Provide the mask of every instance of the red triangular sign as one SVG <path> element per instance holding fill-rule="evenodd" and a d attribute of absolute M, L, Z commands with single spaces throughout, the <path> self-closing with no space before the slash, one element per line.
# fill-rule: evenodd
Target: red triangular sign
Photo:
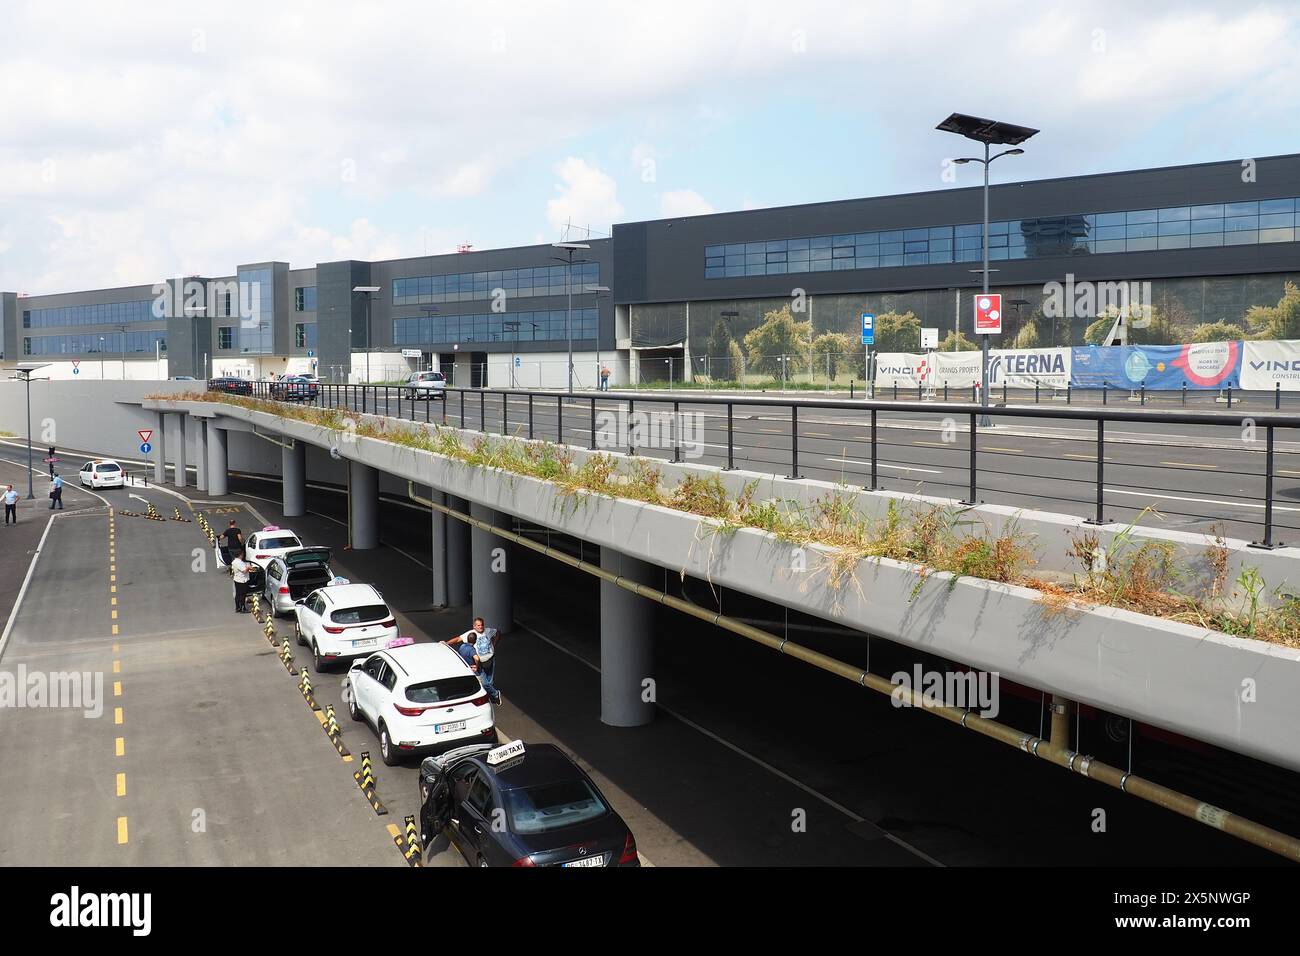
<path fill-rule="evenodd" d="M 153 430 L 142 429 L 137 432 L 140 438 L 143 443 L 148 443 L 153 433 Z"/>

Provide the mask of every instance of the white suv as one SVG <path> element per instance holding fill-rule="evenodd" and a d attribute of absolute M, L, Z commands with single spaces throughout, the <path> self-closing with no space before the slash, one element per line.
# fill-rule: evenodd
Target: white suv
<path fill-rule="evenodd" d="M 445 400 L 445 393 L 446 383 L 442 372 L 435 371 L 424 371 L 411 374 L 404 385 L 408 400 L 414 401 L 418 398 Z"/>
<path fill-rule="evenodd" d="M 283 556 L 290 551 L 304 547 L 297 535 L 291 530 L 269 525 L 260 531 L 250 534 L 245 541 L 245 550 L 247 559 L 265 570 L 270 560 Z"/>
<path fill-rule="evenodd" d="M 80 482 L 83 486 L 94 488 L 124 487 L 124 472 L 120 464 L 115 461 L 106 459 L 94 459 L 84 464 L 79 473 Z"/>
<path fill-rule="evenodd" d="M 386 765 L 393 766 L 404 757 L 429 754 L 473 743 L 496 743 L 495 711 L 477 677 L 453 648 L 439 642 L 414 644 L 381 651 L 366 659 L 354 662 L 348 675 L 348 709 L 352 719 L 371 723 L 379 737 L 381 755 Z"/>
<path fill-rule="evenodd" d="M 314 667 L 317 672 L 339 661 L 368 655 L 385 646 L 387 642 L 398 637 L 398 629 L 394 614 L 374 587 L 363 583 L 322 587 L 295 603 L 295 631 L 298 644 L 310 647 L 314 658 Z"/>

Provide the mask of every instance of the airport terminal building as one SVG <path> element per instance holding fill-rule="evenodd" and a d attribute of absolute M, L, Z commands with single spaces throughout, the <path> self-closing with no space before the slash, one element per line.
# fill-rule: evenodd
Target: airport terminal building
<path fill-rule="evenodd" d="M 936 327 L 942 340 L 971 330 L 972 294 L 980 288 L 982 189 L 965 187 L 901 195 L 618 224 L 611 237 L 584 241 L 581 249 L 539 245 L 372 262 L 343 261 L 298 268 L 277 260 L 239 265 L 231 276 L 174 278 L 127 288 L 28 295 L 0 291 L 4 365 L 40 359 L 90 377 L 249 376 L 313 370 L 325 381 L 357 380 L 371 355 L 370 380 L 391 379 L 431 365 L 451 372 L 455 385 L 561 387 L 571 338 L 578 387 L 593 386 L 599 367 L 609 366 L 615 385 L 684 377 L 732 375 L 748 353 L 745 337 L 787 308 L 811 353 L 859 349 L 860 313 L 912 315 L 897 328 Z M 1284 156 L 996 185 L 989 196 L 991 289 L 1004 294 L 1004 328 L 998 346 L 1033 340 L 1039 347 L 1081 345 L 1098 315 L 1060 303 L 1059 289 L 1090 283 L 1139 283 L 1158 319 L 1142 332 L 1150 345 L 1189 342 L 1216 323 L 1247 332 L 1261 309 L 1279 305 L 1288 284 L 1300 281 L 1300 155 Z"/>

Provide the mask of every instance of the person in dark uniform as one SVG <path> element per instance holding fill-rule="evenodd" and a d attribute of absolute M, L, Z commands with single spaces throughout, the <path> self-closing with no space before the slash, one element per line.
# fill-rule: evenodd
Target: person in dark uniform
<path fill-rule="evenodd" d="M 49 476 L 52 480 L 55 476 L 54 464 L 56 456 L 56 446 L 50 446 L 49 449 L 48 459 L 49 469 Z"/>
<path fill-rule="evenodd" d="M 222 542 L 221 546 L 223 559 L 229 565 L 235 556 L 239 555 L 243 551 L 244 543 L 241 530 L 234 519 L 230 519 L 228 528 L 221 534 Z"/>

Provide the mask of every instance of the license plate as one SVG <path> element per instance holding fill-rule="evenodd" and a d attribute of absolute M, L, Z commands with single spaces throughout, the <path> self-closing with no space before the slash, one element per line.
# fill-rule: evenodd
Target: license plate
<path fill-rule="evenodd" d="M 564 867 L 603 867 L 607 859 L 607 854 L 599 854 L 598 856 L 583 858 L 566 862 L 561 865 Z"/>
<path fill-rule="evenodd" d="M 351 642 L 353 647 L 357 648 L 374 646 L 377 639 L 373 638 L 357 640 Z"/>
<path fill-rule="evenodd" d="M 452 732 L 464 730 L 466 727 L 466 720 L 440 724 L 435 724 L 434 728 L 436 733 Z"/>

